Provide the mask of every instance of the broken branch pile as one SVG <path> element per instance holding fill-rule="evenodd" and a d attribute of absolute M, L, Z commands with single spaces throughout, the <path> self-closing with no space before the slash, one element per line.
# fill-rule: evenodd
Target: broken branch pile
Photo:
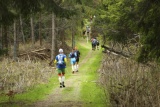
<path fill-rule="evenodd" d="M 34 59 L 38 59 L 36 58 L 43 60 L 48 60 L 46 59 L 50 58 L 50 49 L 44 48 L 42 49 L 34 50 L 29 52 L 23 53 L 18 55 L 18 57 L 22 57 L 26 59 L 33 60 Z"/>

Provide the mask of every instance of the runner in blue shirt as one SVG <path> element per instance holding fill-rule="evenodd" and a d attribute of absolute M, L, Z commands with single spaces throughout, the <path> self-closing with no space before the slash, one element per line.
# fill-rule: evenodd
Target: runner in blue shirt
<path fill-rule="evenodd" d="M 59 49 L 59 53 L 61 53 L 57 55 L 54 62 L 56 65 L 58 73 L 59 79 L 58 77 L 60 84 L 60 88 L 65 87 L 64 82 L 65 78 L 64 74 L 65 76 L 65 71 L 67 59 L 65 54 L 63 54 L 63 49 Z"/>
<path fill-rule="evenodd" d="M 72 66 L 72 74 L 73 72 L 73 75 L 76 70 L 76 60 L 75 49 L 72 49 L 72 52 L 69 54 L 70 62 Z"/>

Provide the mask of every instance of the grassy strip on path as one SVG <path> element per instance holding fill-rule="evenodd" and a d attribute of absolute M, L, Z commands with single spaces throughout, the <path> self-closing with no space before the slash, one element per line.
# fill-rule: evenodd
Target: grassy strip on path
<path fill-rule="evenodd" d="M 99 50 L 94 50 L 96 51 L 92 51 L 87 61 L 84 63 L 82 68 L 81 69 L 81 70 L 83 74 L 82 73 L 83 77 L 83 80 L 81 92 L 81 100 L 86 103 L 84 103 L 84 107 L 106 107 L 107 105 L 105 101 L 106 101 L 106 97 L 104 93 L 103 94 L 103 89 L 97 84 L 98 78 L 99 80 L 98 73 L 99 72 L 97 72 L 101 64 L 102 56 L 102 52 Z M 85 75 L 85 80 L 84 78 Z"/>

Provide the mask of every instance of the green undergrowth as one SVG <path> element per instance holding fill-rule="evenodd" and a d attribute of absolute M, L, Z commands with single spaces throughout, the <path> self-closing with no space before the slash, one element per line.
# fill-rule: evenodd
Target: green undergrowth
<path fill-rule="evenodd" d="M 24 102 L 26 104 L 32 103 L 38 100 L 46 99 L 45 98 L 45 96 L 51 93 L 54 88 L 58 85 L 58 83 L 54 81 L 57 81 L 57 76 L 53 76 L 48 80 L 50 81 L 46 84 L 40 84 L 34 87 L 35 88 L 31 88 L 27 90 L 25 90 L 27 91 L 21 94 L 16 94 L 12 100 L 12 102 Z M 8 96 L 1 96 L 1 99 L 0 97 L 1 104 L 0 105 L 6 102 L 8 102 Z M 12 105 L 12 107 L 18 107 L 16 106 L 17 104 L 20 105 L 17 103 L 11 103 Z"/>
<path fill-rule="evenodd" d="M 99 69 L 101 62 L 100 62 L 102 59 L 102 55 L 101 51 L 95 50 L 97 51 L 93 51 L 89 59 L 87 60 L 86 65 L 85 64 L 81 70 L 85 72 L 83 72 L 85 76 L 84 82 L 82 83 L 81 96 L 81 100 L 86 103 L 84 103 L 84 107 L 105 107 L 107 106 L 105 100 L 106 102 L 106 97 L 104 93 L 102 92 L 104 92 L 100 85 L 98 85 L 97 81 L 99 78 L 98 79 L 98 74 L 97 70 Z"/>
<path fill-rule="evenodd" d="M 15 96 L 17 97 L 17 101 L 18 99 L 23 101 L 27 100 L 33 102 L 39 100 L 44 99 L 46 95 L 50 94 L 53 89 L 54 88 L 58 85 L 57 82 L 54 81 L 57 81 L 57 76 L 52 76 L 52 79 L 51 77 L 48 84 L 41 84 L 35 87 L 34 89 L 30 90 L 26 93 L 19 95 Z"/>

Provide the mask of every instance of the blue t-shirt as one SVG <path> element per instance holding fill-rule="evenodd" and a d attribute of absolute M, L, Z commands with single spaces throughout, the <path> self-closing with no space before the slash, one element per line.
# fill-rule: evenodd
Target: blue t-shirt
<path fill-rule="evenodd" d="M 74 53 L 76 58 L 79 58 L 80 57 L 80 53 L 77 49 Z"/>
<path fill-rule="evenodd" d="M 76 56 L 75 52 L 71 52 L 69 55 L 69 57 L 71 60 L 70 59 L 71 64 L 75 64 L 76 62 Z"/>
<path fill-rule="evenodd" d="M 71 52 L 69 55 L 69 58 L 75 58 L 76 57 L 75 52 Z"/>
<path fill-rule="evenodd" d="M 62 54 L 60 54 L 56 56 L 57 66 L 57 68 L 65 68 L 66 66 L 66 64 L 64 60 L 66 57 L 66 55 Z"/>
<path fill-rule="evenodd" d="M 92 42 L 92 44 L 96 45 L 97 40 L 95 39 L 93 39 Z"/>

